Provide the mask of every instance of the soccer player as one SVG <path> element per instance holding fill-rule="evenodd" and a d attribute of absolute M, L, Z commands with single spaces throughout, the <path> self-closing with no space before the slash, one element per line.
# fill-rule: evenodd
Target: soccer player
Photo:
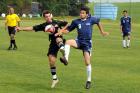
<path fill-rule="evenodd" d="M 49 44 L 48 54 L 47 54 L 48 56 L 50 68 L 52 76 L 52 80 L 53 78 L 51 88 L 54 88 L 55 86 L 58 82 L 59 81 L 56 74 L 56 68 L 55 61 L 56 63 L 57 54 L 61 46 L 61 48 L 64 46 L 63 41 L 64 41 L 62 36 L 55 36 L 55 33 L 59 32 L 58 31 L 58 29 L 60 29 L 65 26 L 67 26 L 67 22 L 65 21 L 54 20 L 53 17 L 52 13 L 46 10 L 43 12 L 43 16 L 46 22 L 45 22 L 41 24 L 30 27 L 17 27 L 17 30 L 30 31 L 34 31 L 36 32 L 41 31 L 45 31 L 46 27 L 49 25 L 53 25 L 55 28 L 55 32 L 51 34 L 49 34 L 50 46 Z"/>
<path fill-rule="evenodd" d="M 127 48 L 125 47 L 129 48 L 130 46 L 130 39 L 131 25 L 131 17 L 128 16 L 128 14 L 127 10 L 124 10 L 123 13 L 123 17 L 121 17 L 120 22 L 121 20 L 120 28 L 122 33 L 123 39 L 122 43 L 124 48 Z M 126 39 L 127 36 L 127 41 Z"/>
<path fill-rule="evenodd" d="M 89 16 L 89 8 L 87 7 L 82 7 L 80 11 L 80 18 L 72 21 L 71 25 L 69 26 L 65 29 L 61 30 L 56 34 L 55 34 L 56 36 L 59 35 L 65 34 L 70 32 L 76 28 L 77 30 L 77 35 L 78 33 L 77 39 L 71 39 L 66 41 L 64 50 L 65 54 L 64 52 L 64 57 L 61 57 L 60 60 L 62 63 L 68 64 L 68 58 L 70 50 L 70 46 L 75 48 L 80 49 L 83 51 L 83 55 L 86 67 L 87 73 L 87 79 L 85 88 L 88 89 L 90 88 L 91 84 L 91 73 L 92 69 L 90 61 L 91 60 L 91 56 L 92 42 L 92 27 L 94 24 L 98 24 L 97 25 L 99 29 L 101 34 L 104 36 L 109 34 L 108 32 L 104 32 L 102 26 L 100 22 L 100 19 L 96 17 Z"/>
<path fill-rule="evenodd" d="M 10 7 L 9 9 L 9 13 L 6 17 L 5 27 L 8 28 L 8 32 L 10 37 L 10 45 L 8 49 L 9 50 L 11 50 L 12 48 L 12 44 L 14 46 L 13 49 L 14 51 L 15 49 L 16 51 L 17 47 L 15 39 L 15 35 L 16 31 L 15 28 L 16 26 L 20 26 L 20 18 L 18 17 L 19 16 L 14 13 L 14 8 Z"/>

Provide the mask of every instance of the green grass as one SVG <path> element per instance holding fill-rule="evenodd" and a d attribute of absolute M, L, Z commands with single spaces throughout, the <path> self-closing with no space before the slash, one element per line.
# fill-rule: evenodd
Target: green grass
<path fill-rule="evenodd" d="M 1 27 L 0 34 L 0 93 L 139 93 L 140 91 L 139 86 L 140 88 L 140 57 L 139 53 L 140 45 L 139 47 L 140 41 L 140 33 L 139 29 L 140 25 L 139 23 L 133 23 L 132 28 L 133 34 L 132 32 L 131 48 L 127 49 L 122 48 L 121 43 L 121 38 L 122 40 L 121 34 L 119 30 L 119 21 L 103 20 L 102 23 L 104 27 L 105 31 L 110 32 L 110 35 L 106 37 L 102 37 L 99 32 L 95 25 L 93 36 L 93 43 L 92 62 L 91 60 L 92 66 L 92 86 L 90 90 L 84 89 L 86 78 L 86 68 L 83 61 L 82 52 L 78 50 L 71 48 L 71 51 L 69 61 L 69 66 L 64 66 L 58 59 L 56 65 L 57 65 L 57 74 L 60 81 L 54 90 L 50 88 L 51 82 L 51 76 L 49 67 L 48 63 L 47 54 L 48 46 L 49 48 L 48 34 L 43 32 L 21 32 L 17 33 L 16 38 L 18 49 L 17 51 L 10 51 L 6 50 L 9 45 L 9 40 L 8 33 L 4 29 L 4 21 L 0 19 L 0 29 Z M 23 26 L 31 26 L 43 22 L 43 20 L 23 20 L 21 24 Z M 67 39 L 75 38 L 76 34 L 76 31 L 74 31 L 69 34 L 64 36 Z M 70 16 L 69 18 L 64 18 L 70 22 L 72 19 Z M 62 55 L 59 52 L 58 58 Z"/>

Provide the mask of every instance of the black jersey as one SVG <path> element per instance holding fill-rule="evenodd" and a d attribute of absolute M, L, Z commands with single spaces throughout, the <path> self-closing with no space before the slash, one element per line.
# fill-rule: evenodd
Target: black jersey
<path fill-rule="evenodd" d="M 49 34 L 49 40 L 53 42 L 56 42 L 56 38 L 55 35 L 58 31 L 60 29 L 64 26 L 66 26 L 68 22 L 64 21 L 54 20 L 51 21 L 53 22 L 47 22 L 37 25 L 33 26 L 33 30 L 37 31 L 35 32 L 41 31 L 45 31 L 45 28 L 46 26 L 51 24 L 52 25 L 55 27 L 55 32 L 53 34 Z"/>

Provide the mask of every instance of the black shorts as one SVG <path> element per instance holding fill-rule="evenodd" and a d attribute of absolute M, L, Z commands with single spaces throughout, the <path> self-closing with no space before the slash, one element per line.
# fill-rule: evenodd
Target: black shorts
<path fill-rule="evenodd" d="M 56 42 L 52 42 L 51 40 L 51 43 L 50 43 L 48 51 L 47 56 L 52 55 L 56 57 L 57 57 L 57 54 L 59 50 L 58 44 L 57 46 Z"/>
<path fill-rule="evenodd" d="M 15 26 L 13 27 L 8 26 L 8 30 L 9 36 L 12 34 L 16 35 L 14 34 L 16 33 Z"/>
<path fill-rule="evenodd" d="M 56 42 L 56 38 L 58 38 L 58 37 L 63 39 L 63 41 L 64 45 L 66 40 L 61 36 L 59 36 L 53 39 L 51 39 L 48 51 L 47 56 L 52 55 L 56 57 L 57 57 L 57 54 L 59 50 L 59 47 Z"/>

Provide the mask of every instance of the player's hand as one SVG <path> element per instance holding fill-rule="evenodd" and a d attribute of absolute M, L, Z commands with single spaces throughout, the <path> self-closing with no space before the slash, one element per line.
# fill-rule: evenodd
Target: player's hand
<path fill-rule="evenodd" d="M 105 36 L 109 35 L 109 32 L 103 32 L 102 35 Z"/>
<path fill-rule="evenodd" d="M 59 32 L 54 35 L 56 36 L 61 36 L 62 34 L 62 30 L 59 30 L 61 31 L 57 31 Z"/>
<path fill-rule="evenodd" d="M 16 26 L 15 30 L 17 31 L 15 32 L 18 32 L 22 29 L 20 27 Z"/>

